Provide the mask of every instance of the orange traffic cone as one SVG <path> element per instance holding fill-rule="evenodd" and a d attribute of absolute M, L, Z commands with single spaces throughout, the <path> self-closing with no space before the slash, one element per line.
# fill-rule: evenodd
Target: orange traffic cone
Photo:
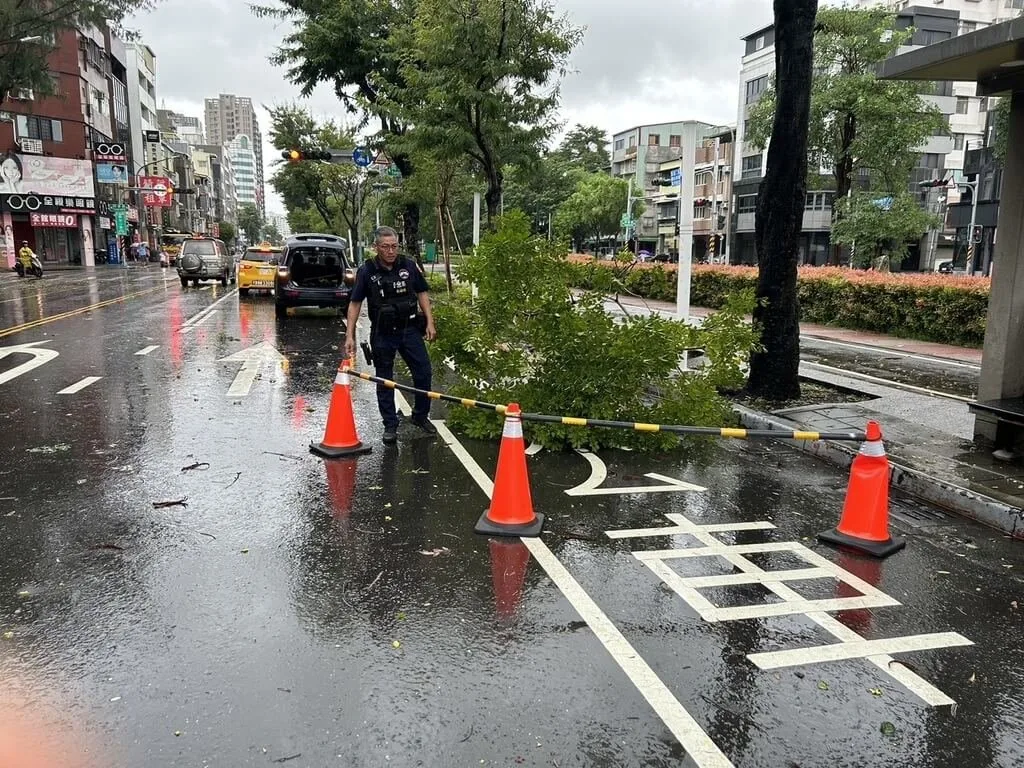
<path fill-rule="evenodd" d="M 495 592 L 497 613 L 503 620 L 515 617 L 522 594 L 522 590 L 531 553 L 521 541 L 510 541 L 491 538 L 489 544 L 492 566 L 492 579 Z"/>
<path fill-rule="evenodd" d="M 866 438 L 852 464 L 848 486 L 840 523 L 837 528 L 818 534 L 818 539 L 824 542 L 861 551 L 876 557 L 886 557 L 902 549 L 906 544 L 905 538 L 891 538 L 888 525 L 889 510 L 888 497 L 890 478 L 890 467 L 885 451 L 879 424 L 873 420 L 867 424 Z"/>
<path fill-rule="evenodd" d="M 544 516 L 534 513 L 529 483 L 521 418 L 521 410 L 518 404 L 510 404 L 507 409 L 490 507 L 481 517 L 475 527 L 475 532 L 489 535 L 534 537 L 539 535 L 543 525 Z"/>
<path fill-rule="evenodd" d="M 372 448 L 364 444 L 359 440 L 356 430 L 350 392 L 349 361 L 345 359 L 339 369 L 335 379 L 324 438 L 322 442 L 309 444 L 311 452 L 326 458 L 337 458 L 357 455 L 371 452 Z"/>

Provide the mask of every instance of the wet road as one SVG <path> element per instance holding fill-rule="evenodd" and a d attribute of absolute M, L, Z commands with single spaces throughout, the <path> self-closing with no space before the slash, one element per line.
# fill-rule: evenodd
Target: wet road
<path fill-rule="evenodd" d="M 1024 762 L 1024 673 L 1020 670 L 1024 558 L 1019 545 L 979 526 L 903 500 L 893 503 L 894 523 L 910 540 L 907 550 L 879 563 L 819 546 L 813 534 L 836 524 L 846 482 L 840 473 L 780 444 L 724 444 L 673 455 L 539 453 L 529 458 L 535 507 L 550 516 L 542 539 L 495 541 L 473 535 L 473 525 L 485 506 L 496 445 L 402 431 L 397 449 L 383 449 L 371 388 L 356 382 L 353 393 L 360 435 L 375 451 L 354 461 L 322 462 L 305 449 L 321 437 L 338 353 L 339 319 L 321 311 L 275 320 L 270 301 L 219 288 L 182 290 L 172 275 L 140 270 L 121 275 L 59 275 L 35 285 L 0 280 L 0 330 L 0 345 L 56 350 L 55 358 L 23 351 L 0 357 L 0 381 L 24 363 L 46 360 L 0 384 L 0 723 L 25 723 L 18 731 L 38 752 L 71 743 L 89 759 L 42 762 L 49 766 L 502 766 L 962 766 L 1015 766 Z M 186 506 L 152 506 L 184 498 Z"/>

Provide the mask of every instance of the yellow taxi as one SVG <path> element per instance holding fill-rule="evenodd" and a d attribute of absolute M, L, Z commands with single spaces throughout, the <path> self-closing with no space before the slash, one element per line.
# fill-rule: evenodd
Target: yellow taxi
<path fill-rule="evenodd" d="M 259 245 L 248 247 L 238 263 L 237 280 L 238 288 L 240 295 L 245 296 L 252 290 L 262 290 L 271 292 L 275 284 L 277 265 L 282 249 L 278 247 L 274 247 L 269 243 L 260 243 Z"/>

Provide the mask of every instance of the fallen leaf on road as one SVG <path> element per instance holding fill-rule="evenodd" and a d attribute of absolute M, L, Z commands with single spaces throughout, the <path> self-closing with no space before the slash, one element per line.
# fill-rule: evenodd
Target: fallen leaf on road
<path fill-rule="evenodd" d="M 180 737 L 182 734 L 182 732 L 180 731 L 175 731 L 174 734 L 176 737 Z"/>
<path fill-rule="evenodd" d="M 401 647 L 401 645 L 400 641 L 396 640 L 394 640 L 392 644 L 393 647 L 397 649 Z"/>
<path fill-rule="evenodd" d="M 157 502 L 152 502 L 153 508 L 164 508 L 178 506 L 187 507 L 187 497 L 181 498 L 183 499 Z"/>
<path fill-rule="evenodd" d="M 247 554 L 249 553 L 249 549 L 243 549 L 239 552 L 242 554 Z"/>
<path fill-rule="evenodd" d="M 384 506 L 385 509 L 392 508 L 392 503 L 385 503 Z"/>
<path fill-rule="evenodd" d="M 1011 601 L 1010 605 L 1013 610 L 1017 610 L 1018 609 L 1018 605 L 1017 601 L 1013 600 L 1015 601 Z"/>
<path fill-rule="evenodd" d="M 818 682 L 818 688 L 821 690 L 829 690 L 829 688 L 828 683 L 822 680 Z"/>
<path fill-rule="evenodd" d="M 874 696 L 879 697 L 883 695 L 883 691 L 879 688 L 872 688 L 871 690 L 870 688 L 870 693 Z"/>
<path fill-rule="evenodd" d="M 14 635 L 14 631 L 8 631 L 3 633 L 2 638 L 5 640 L 9 640 L 13 639 Z"/>
<path fill-rule="evenodd" d="M 391 521 L 393 518 L 390 516 L 385 516 L 385 521 Z M 388 506 L 390 506 L 389 504 Z"/>
<path fill-rule="evenodd" d="M 17 593 L 18 598 L 27 598 L 31 596 L 30 592 L 26 590 L 22 590 Z"/>
<path fill-rule="evenodd" d="M 896 731 L 895 725 L 887 721 L 881 722 L 880 731 L 881 733 L 887 736 L 895 735 Z"/>
<path fill-rule="evenodd" d="M 406 618 L 406 614 L 404 612 L 400 612 L 396 615 L 398 620 L 403 620 Z"/>
<path fill-rule="evenodd" d="M 440 555 L 449 553 L 451 551 L 446 547 L 442 547 L 431 550 L 422 550 L 418 551 L 419 554 L 429 556 L 435 557 Z"/>
<path fill-rule="evenodd" d="M 976 682 L 976 674 L 973 672 L 971 676 L 967 682 L 974 683 Z"/>

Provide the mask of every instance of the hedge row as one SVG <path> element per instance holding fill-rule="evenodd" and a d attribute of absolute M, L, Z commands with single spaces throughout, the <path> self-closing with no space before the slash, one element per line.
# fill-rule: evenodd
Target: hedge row
<path fill-rule="evenodd" d="M 984 338 L 990 282 L 988 278 L 954 276 L 923 273 L 887 273 L 827 267 L 801 267 L 797 276 L 802 321 L 964 346 L 981 346 Z M 621 266 L 575 256 L 570 258 L 574 286 L 612 292 L 623 291 L 654 300 L 675 301 L 677 269 L 674 265 L 640 264 Z M 691 289 L 691 305 L 715 309 L 722 307 L 730 293 L 756 288 L 757 267 L 694 265 Z"/>

